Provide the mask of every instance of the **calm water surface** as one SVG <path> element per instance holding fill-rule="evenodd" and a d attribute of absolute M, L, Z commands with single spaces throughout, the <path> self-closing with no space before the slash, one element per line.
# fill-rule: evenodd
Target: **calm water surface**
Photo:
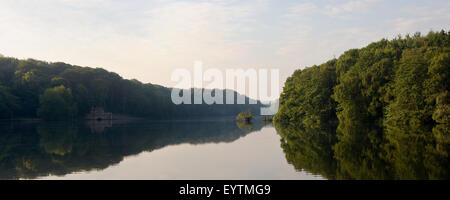
<path fill-rule="evenodd" d="M 304 127 L 264 124 L 261 119 L 255 119 L 253 124 L 237 123 L 233 120 L 215 120 L 165 121 L 134 121 L 130 122 L 110 121 L 94 121 L 74 123 L 14 122 L 0 122 L 0 179 L 358 179 L 421 179 L 450 179 L 450 127 L 444 124 L 421 127 L 397 127 L 385 128 L 367 124 L 354 123 L 341 129 L 339 134 L 336 125 L 323 123 L 319 126 Z"/>
<path fill-rule="evenodd" d="M 324 179 L 319 175 L 315 175 L 303 170 L 296 170 L 293 165 L 288 163 L 280 143 L 281 138 L 274 127 L 270 124 L 263 125 L 261 121 L 250 124 L 237 123 L 231 120 L 193 120 L 191 121 L 180 121 L 90 122 L 77 123 L 3 122 L 0 125 L 2 132 L 0 136 L 1 151 L 0 160 L 0 179 Z"/>

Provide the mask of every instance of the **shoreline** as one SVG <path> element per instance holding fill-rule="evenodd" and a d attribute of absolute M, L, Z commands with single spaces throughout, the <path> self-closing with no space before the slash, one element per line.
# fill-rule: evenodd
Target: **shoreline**
<path fill-rule="evenodd" d="M 62 122 L 79 121 L 79 122 L 83 121 L 87 122 L 92 121 L 130 121 L 147 120 L 152 121 L 215 121 L 219 120 L 236 121 L 235 117 L 233 116 L 220 116 L 206 117 L 174 118 L 163 118 L 159 119 L 149 118 L 135 117 L 119 115 L 119 116 L 115 115 L 117 116 L 113 116 L 113 119 L 101 120 L 92 119 L 80 118 L 76 118 L 72 120 L 55 120 L 47 121 L 41 118 L 24 118 L 4 119 L 0 119 L 0 122 L 15 122 L 13 121 L 22 122 Z M 262 116 L 256 116 L 253 118 L 258 119 L 262 119 Z"/>

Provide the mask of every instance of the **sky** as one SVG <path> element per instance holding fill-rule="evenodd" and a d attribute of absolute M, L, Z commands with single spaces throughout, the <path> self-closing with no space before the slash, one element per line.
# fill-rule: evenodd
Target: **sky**
<path fill-rule="evenodd" d="M 360 48 L 383 38 L 390 39 L 399 35 L 412 34 L 419 31 L 425 34 L 431 30 L 450 30 L 450 0 L 322 0 L 309 1 L 267 0 L 211 0 L 207 1 L 153 0 L 0 0 L 0 54 L 23 59 L 31 58 L 53 62 L 64 62 L 80 66 L 99 67 L 115 72 L 125 78 L 172 87 L 178 83 L 171 81 L 171 73 L 178 68 L 193 70 L 193 61 L 202 61 L 205 68 L 217 68 L 221 70 L 240 68 L 244 69 L 275 68 L 280 70 L 280 88 L 286 78 L 292 74 L 294 70 L 325 62 L 352 48 Z"/>

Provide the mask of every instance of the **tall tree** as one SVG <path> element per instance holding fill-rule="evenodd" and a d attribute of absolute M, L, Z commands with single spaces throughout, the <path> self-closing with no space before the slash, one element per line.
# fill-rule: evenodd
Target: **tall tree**
<path fill-rule="evenodd" d="M 75 103 L 73 101 L 72 93 L 70 88 L 67 88 L 63 86 L 58 86 L 56 87 L 47 89 L 40 97 L 39 102 L 40 100 L 40 106 L 38 110 L 38 116 L 43 118 L 47 120 L 60 120 L 69 119 L 75 117 L 77 112 L 77 108 Z"/>

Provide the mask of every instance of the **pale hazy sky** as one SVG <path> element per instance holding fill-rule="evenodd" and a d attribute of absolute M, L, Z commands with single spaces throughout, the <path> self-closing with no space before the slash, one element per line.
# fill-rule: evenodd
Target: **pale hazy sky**
<path fill-rule="evenodd" d="M 32 58 L 54 62 L 59 61 L 82 66 L 101 67 L 119 74 L 125 78 L 135 78 L 141 81 L 170 86 L 176 85 L 169 79 L 174 68 L 183 68 L 192 69 L 194 60 L 202 60 L 205 67 L 230 68 L 279 68 L 282 82 L 296 69 L 325 62 L 351 48 L 359 48 L 383 38 L 391 38 L 398 35 L 420 31 L 425 33 L 431 30 L 450 29 L 450 0 L 359 0 L 273 1 L 263 0 L 241 1 L 234 0 L 186 1 L 162 0 L 0 0 L 0 54 L 20 58 Z"/>

